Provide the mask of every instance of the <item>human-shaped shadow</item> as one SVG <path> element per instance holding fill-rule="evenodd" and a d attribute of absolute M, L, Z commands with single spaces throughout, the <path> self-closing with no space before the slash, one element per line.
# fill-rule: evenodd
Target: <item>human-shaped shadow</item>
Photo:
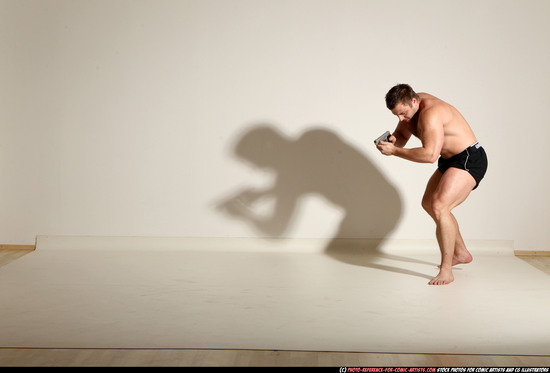
<path fill-rule="evenodd" d="M 272 237 L 282 237 L 291 221 L 300 198 L 312 194 L 322 196 L 342 210 L 343 216 L 338 230 L 325 249 L 324 253 L 342 262 L 431 279 L 431 276 L 397 267 L 375 263 L 380 257 L 411 262 L 419 262 L 413 259 L 385 254 L 378 250 L 385 237 L 393 230 L 399 221 L 402 207 L 401 198 L 395 188 L 364 154 L 330 130 L 323 128 L 309 129 L 296 139 L 287 137 L 270 125 L 258 125 L 247 131 L 238 141 L 234 150 L 236 156 L 252 166 L 275 172 L 274 184 L 264 189 L 246 188 L 232 195 L 217 206 L 220 210 L 234 218 L 242 219 L 263 234 Z M 274 203 L 273 209 L 268 216 L 258 214 L 254 208 L 267 198 L 271 198 Z M 347 240 L 351 238 L 374 238 L 378 240 Z"/>

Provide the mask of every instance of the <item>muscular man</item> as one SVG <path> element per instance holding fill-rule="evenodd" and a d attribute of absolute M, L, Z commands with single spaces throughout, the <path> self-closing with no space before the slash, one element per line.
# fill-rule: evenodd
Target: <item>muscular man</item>
<path fill-rule="evenodd" d="M 431 177 L 427 185 L 422 201 L 422 206 L 436 223 L 436 234 L 441 253 L 441 262 L 439 274 L 430 281 L 429 285 L 443 285 L 454 281 L 452 266 L 471 262 L 473 258 L 467 249 L 461 236 L 457 222 L 451 211 L 465 200 L 473 189 L 477 188 L 487 169 L 487 157 L 485 151 L 479 144 L 471 128 L 457 109 L 445 102 L 427 93 L 416 93 L 409 85 L 401 84 L 390 89 L 386 96 L 386 104 L 389 110 L 400 119 L 397 127 L 388 142 L 381 141 L 377 147 L 383 155 L 393 155 L 410 161 L 424 163 L 433 163 L 438 159 L 438 168 Z M 421 140 L 422 147 L 404 148 L 412 134 Z"/>

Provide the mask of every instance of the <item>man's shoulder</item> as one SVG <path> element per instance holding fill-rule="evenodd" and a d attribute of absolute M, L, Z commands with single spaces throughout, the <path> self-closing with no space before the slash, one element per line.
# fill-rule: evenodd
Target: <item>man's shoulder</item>
<path fill-rule="evenodd" d="M 449 109 L 449 105 L 442 100 L 434 96 L 427 94 L 419 94 L 422 99 L 422 103 L 420 112 L 420 116 L 426 119 L 433 119 L 434 116 L 441 116 L 446 114 Z"/>
<path fill-rule="evenodd" d="M 428 105 L 419 110 L 419 122 L 430 121 L 435 119 L 441 115 L 441 113 L 444 109 L 443 107 L 437 104 L 431 104 L 433 105 Z"/>
<path fill-rule="evenodd" d="M 430 109 L 433 111 L 431 112 L 443 111 L 448 109 L 450 105 L 446 102 L 437 97 L 434 96 L 426 93 L 418 93 L 421 98 L 423 105 L 425 109 Z"/>

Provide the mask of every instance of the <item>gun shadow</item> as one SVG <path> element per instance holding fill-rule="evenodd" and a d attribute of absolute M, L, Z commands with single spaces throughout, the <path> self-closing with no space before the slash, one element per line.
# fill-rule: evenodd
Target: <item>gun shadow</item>
<path fill-rule="evenodd" d="M 273 172 L 275 177 L 272 185 L 263 189 L 245 188 L 233 194 L 216 207 L 233 218 L 241 219 L 265 236 L 282 237 L 289 226 L 300 198 L 313 194 L 322 196 L 343 211 L 343 216 L 336 233 L 324 249 L 325 254 L 341 262 L 430 279 L 434 277 L 402 268 L 375 263 L 381 258 L 435 265 L 408 258 L 383 253 L 379 249 L 385 238 L 396 226 L 401 217 L 402 201 L 396 189 L 364 154 L 330 130 L 318 127 L 307 130 L 295 139 L 286 136 L 272 126 L 263 124 L 252 127 L 239 138 L 234 149 L 236 157 L 252 166 Z M 274 204 L 271 212 L 265 217 L 254 212 L 254 206 L 264 199 L 271 199 Z M 361 244 L 354 244 L 353 238 L 375 238 L 376 240 L 355 240 Z"/>

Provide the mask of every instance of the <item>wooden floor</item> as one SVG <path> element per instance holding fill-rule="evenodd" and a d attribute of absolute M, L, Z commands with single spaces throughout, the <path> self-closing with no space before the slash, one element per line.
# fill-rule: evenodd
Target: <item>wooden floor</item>
<path fill-rule="evenodd" d="M 105 366 L 120 367 L 124 366 L 143 367 L 181 366 L 262 367 L 302 367 L 351 366 L 372 367 L 490 367 L 550 367 L 550 356 L 515 356 L 467 355 L 405 354 L 354 353 L 303 351 L 227 350 L 202 350 L 180 349 L 163 350 L 153 349 L 146 350 L 130 349 L 14 349 L 0 348 L 0 367 L 17 366 L 44 367 L 49 366 L 66 367 Z M 518 256 L 523 260 L 533 266 L 533 270 L 541 270 L 550 276 L 550 256 L 538 255 Z M 0 268 L 32 251 L 28 249 L 0 249 Z"/>

